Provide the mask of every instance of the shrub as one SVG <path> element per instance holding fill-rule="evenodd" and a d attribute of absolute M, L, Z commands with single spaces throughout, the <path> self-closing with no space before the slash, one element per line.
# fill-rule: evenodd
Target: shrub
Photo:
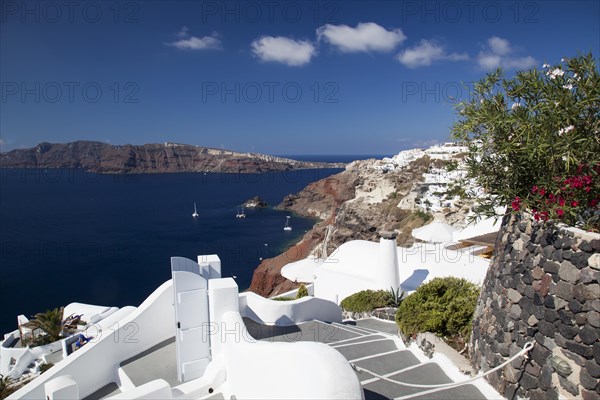
<path fill-rule="evenodd" d="M 449 160 L 445 162 L 445 167 L 448 172 L 450 172 L 455 171 L 458 167 L 458 161 L 454 160 Z"/>
<path fill-rule="evenodd" d="M 3 399 L 7 397 L 11 394 L 16 390 L 14 387 L 14 381 L 9 377 L 4 377 L 4 376 L 0 374 L 0 398 Z"/>
<path fill-rule="evenodd" d="M 305 297 L 309 295 L 308 291 L 305 285 L 303 283 L 299 286 L 298 291 L 296 297 L 296 299 L 301 299 L 299 298 Z"/>
<path fill-rule="evenodd" d="M 365 290 L 356 293 L 343 299 L 340 305 L 344 310 L 352 312 L 369 312 L 377 308 L 380 308 L 388 306 L 391 300 L 391 296 L 389 292 L 384 290 L 375 291 L 371 290 Z"/>
<path fill-rule="evenodd" d="M 494 215 L 494 207 L 511 205 L 513 213 L 525 209 L 541 220 L 553 219 L 591 230 L 600 230 L 600 139 L 600 77 L 594 57 L 590 54 L 564 60 L 555 66 L 544 64 L 542 69 L 519 71 L 513 79 L 504 79 L 500 69 L 488 75 L 474 86 L 474 92 L 469 100 L 457 105 L 460 119 L 453 127 L 453 138 L 469 143 L 469 154 L 466 160 L 470 178 L 475 178 L 487 194 L 479 197 L 476 212 L 480 215 Z"/>
<path fill-rule="evenodd" d="M 297 299 L 293 297 L 279 296 L 281 297 L 275 297 L 270 299 L 270 300 L 279 301 L 289 301 Z"/>
<path fill-rule="evenodd" d="M 48 363 L 44 363 L 39 366 L 39 370 L 40 374 L 43 373 L 48 370 L 52 367 L 54 366 L 54 364 L 50 362 Z"/>
<path fill-rule="evenodd" d="M 399 288 L 398 287 L 395 291 L 393 287 L 389 287 L 391 288 L 388 290 L 390 301 L 389 299 L 388 305 L 392 307 L 397 308 L 401 304 L 405 297 L 405 292 Z"/>
<path fill-rule="evenodd" d="M 406 335 L 429 331 L 444 336 L 458 335 L 467 338 L 471 329 L 471 321 L 479 294 L 479 288 L 466 280 L 452 277 L 436 278 L 427 283 L 420 286 L 401 303 L 396 315 L 396 321 L 401 331 Z"/>
<path fill-rule="evenodd" d="M 415 211 L 414 210 L 414 215 L 418 218 L 420 218 L 424 223 L 428 222 L 433 219 L 433 216 L 430 214 L 419 209 Z M 431 206 L 431 202 L 428 201 L 430 200 L 425 200 L 425 204 L 426 204 L 429 206 Z"/>

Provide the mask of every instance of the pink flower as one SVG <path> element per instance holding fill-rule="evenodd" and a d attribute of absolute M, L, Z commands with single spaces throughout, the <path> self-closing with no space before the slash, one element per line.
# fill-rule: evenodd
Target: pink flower
<path fill-rule="evenodd" d="M 557 211 L 556 211 L 558 216 L 563 216 L 564 212 L 562 209 L 557 209 Z"/>
<path fill-rule="evenodd" d="M 533 186 L 532 191 L 532 193 L 536 193 L 538 190 L 538 186 Z"/>

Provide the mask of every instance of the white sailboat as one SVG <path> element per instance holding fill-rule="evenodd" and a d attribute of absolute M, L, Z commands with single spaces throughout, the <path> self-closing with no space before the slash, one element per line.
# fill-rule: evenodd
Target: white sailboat
<path fill-rule="evenodd" d="M 242 206 L 242 212 L 240 213 L 239 207 L 236 215 L 236 218 L 246 218 L 246 214 L 244 212 L 244 206 Z"/>
<path fill-rule="evenodd" d="M 199 214 L 197 212 L 196 204 L 194 201 L 194 211 L 192 215 L 195 218 L 199 216 Z"/>
<path fill-rule="evenodd" d="M 285 225 L 283 229 L 285 230 L 283 231 L 291 231 L 292 229 L 293 228 L 289 225 L 289 221 L 291 217 L 290 216 L 286 216 L 286 221 Z"/>

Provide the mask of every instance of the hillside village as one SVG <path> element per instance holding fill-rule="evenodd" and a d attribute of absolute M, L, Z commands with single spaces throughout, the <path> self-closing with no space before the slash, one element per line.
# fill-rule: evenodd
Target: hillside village
<path fill-rule="evenodd" d="M 401 247 L 411 247 L 415 241 L 412 231 L 434 221 L 451 225 L 457 232 L 469 226 L 469 236 L 475 236 L 498 231 L 500 225 L 487 220 L 479 222 L 480 230 L 473 230 L 473 199 L 468 197 L 476 194 L 481 190 L 473 180 L 467 180 L 464 158 L 468 148 L 451 143 L 426 148 L 402 151 L 390 158 L 362 160 L 355 161 L 348 165 L 345 171 L 311 184 L 299 193 L 287 196 L 277 208 L 320 219 L 313 229 L 307 232 L 300 243 L 292 247 L 285 253 L 275 258 L 264 260 L 255 272 L 251 290 L 266 296 L 284 292 L 298 286 L 280 275 L 280 270 L 286 263 L 308 257 L 325 258 L 346 242 L 353 240 L 378 241 L 382 231 L 397 232 L 396 242 Z"/>

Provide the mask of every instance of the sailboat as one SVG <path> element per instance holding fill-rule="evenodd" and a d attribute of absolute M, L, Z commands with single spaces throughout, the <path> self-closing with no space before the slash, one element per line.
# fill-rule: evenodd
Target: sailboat
<path fill-rule="evenodd" d="M 192 215 L 195 218 L 199 216 L 198 212 L 197 214 L 196 204 L 194 201 L 194 211 Z"/>
<path fill-rule="evenodd" d="M 291 225 L 290 227 L 289 225 L 289 221 L 291 217 L 290 216 L 286 216 L 286 221 L 285 225 L 283 229 L 285 230 L 283 231 L 291 231 L 292 229 Z"/>
<path fill-rule="evenodd" d="M 236 215 L 236 218 L 246 218 L 246 214 L 244 212 L 244 206 L 242 206 L 242 212 L 240 213 L 239 207 Z"/>

